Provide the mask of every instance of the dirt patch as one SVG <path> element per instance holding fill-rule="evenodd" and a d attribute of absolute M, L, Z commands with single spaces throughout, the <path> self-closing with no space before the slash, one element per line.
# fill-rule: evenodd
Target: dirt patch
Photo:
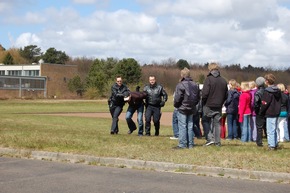
<path fill-rule="evenodd" d="M 111 118 L 111 114 L 109 112 L 107 113 L 57 113 L 49 114 L 47 115 L 58 116 L 68 116 L 83 117 L 87 117 L 104 118 Z M 161 121 L 160 119 L 160 124 L 166 126 L 171 126 L 172 124 L 172 112 L 162 112 Z M 125 122 L 125 113 L 126 115 L 125 111 L 123 114 L 122 112 L 119 118 L 120 120 L 124 120 Z M 136 123 L 137 121 L 137 114 L 136 112 L 133 116 L 133 119 Z"/>

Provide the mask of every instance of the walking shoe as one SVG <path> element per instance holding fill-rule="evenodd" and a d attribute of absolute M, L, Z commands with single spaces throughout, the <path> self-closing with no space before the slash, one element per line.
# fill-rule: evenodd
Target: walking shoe
<path fill-rule="evenodd" d="M 133 130 L 130 130 L 126 133 L 131 134 L 132 134 L 134 130 L 137 130 L 135 129 Z"/>
<path fill-rule="evenodd" d="M 274 151 L 278 149 L 275 147 L 268 147 L 269 152 L 270 151 Z"/>
<path fill-rule="evenodd" d="M 171 140 L 178 140 L 178 138 L 173 136 L 174 137 L 170 137 Z"/>
<path fill-rule="evenodd" d="M 214 144 L 216 145 L 215 146 L 221 147 L 221 143 L 219 142 Z"/>
<path fill-rule="evenodd" d="M 208 141 L 203 145 L 205 146 L 209 146 L 215 143 L 212 141 Z"/>
<path fill-rule="evenodd" d="M 116 133 L 113 131 L 111 131 L 110 134 L 113 135 Z"/>
<path fill-rule="evenodd" d="M 155 132 L 155 136 L 159 136 L 159 130 L 158 130 L 156 131 Z"/>

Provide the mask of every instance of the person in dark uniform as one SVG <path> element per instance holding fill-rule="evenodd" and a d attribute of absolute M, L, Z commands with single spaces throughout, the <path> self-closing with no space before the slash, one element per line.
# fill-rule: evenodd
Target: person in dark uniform
<path fill-rule="evenodd" d="M 155 76 L 150 75 L 149 78 L 149 85 L 145 86 L 143 91 L 147 93 L 147 95 L 145 105 L 146 108 L 145 113 L 145 131 L 147 136 L 151 135 L 150 131 L 151 129 L 151 117 L 153 117 L 153 121 L 155 129 L 155 136 L 159 135 L 160 124 L 161 112 L 161 107 L 163 107 L 168 98 L 168 96 L 166 92 L 163 87 L 159 84 L 157 84 Z"/>
<path fill-rule="evenodd" d="M 121 113 L 125 104 L 125 100 L 124 98 L 129 96 L 130 92 L 130 91 L 127 86 L 122 83 L 122 78 L 121 76 L 117 76 L 116 78 L 116 82 L 111 88 L 111 95 L 108 101 L 109 107 L 110 112 L 112 117 L 111 134 L 118 134 L 119 130 L 118 126 L 119 116 Z"/>

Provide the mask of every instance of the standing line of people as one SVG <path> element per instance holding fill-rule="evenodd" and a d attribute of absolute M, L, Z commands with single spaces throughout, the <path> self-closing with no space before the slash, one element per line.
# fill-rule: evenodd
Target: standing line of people
<path fill-rule="evenodd" d="M 287 89 L 284 84 L 275 84 L 276 79 L 273 74 L 267 74 L 263 77 L 259 77 L 254 81 L 246 82 L 242 82 L 239 89 L 238 83 L 233 78 L 228 82 L 221 76 L 217 62 L 208 65 L 209 73 L 204 82 L 202 89 L 195 83 L 190 75 L 190 71 L 187 67 L 180 71 L 181 78 L 175 89 L 173 100 L 174 109 L 172 117 L 173 136 L 169 139 L 178 139 L 178 144 L 174 149 L 194 148 L 194 137 L 200 138 L 202 134 L 199 126 L 200 120 L 203 127 L 203 133 L 206 140 L 205 146 L 215 145 L 216 146 L 221 146 L 221 138 L 225 138 L 228 140 L 239 139 L 243 142 L 256 142 L 258 147 L 263 147 L 263 131 L 266 135 L 269 150 L 276 150 L 280 142 L 290 141 L 289 140 L 290 97 Z M 137 128 L 136 123 L 131 119 L 137 110 L 138 136 L 142 136 L 144 132 L 144 126 L 143 117 L 145 108 L 145 135 L 151 136 L 151 119 L 155 128 L 154 136 L 159 136 L 160 128 L 161 109 L 165 104 L 168 98 L 167 94 L 163 86 L 157 83 L 155 76 L 149 75 L 149 84 L 141 91 L 138 85 L 135 92 L 131 92 L 127 86 L 123 84 L 122 77 L 117 76 L 116 81 L 111 88 L 111 95 L 108 101 L 110 112 L 112 117 L 111 134 L 118 134 L 119 130 L 118 123 L 120 115 L 126 102 L 128 102 L 128 108 L 126 112 L 126 119 L 129 130 L 127 134 L 132 134 Z M 225 131 L 221 128 L 226 121 L 227 123 L 227 137 Z M 242 129 L 239 135 L 239 126 Z M 224 113 L 224 120 L 221 119 Z M 226 109 L 222 111 L 223 106 Z"/>

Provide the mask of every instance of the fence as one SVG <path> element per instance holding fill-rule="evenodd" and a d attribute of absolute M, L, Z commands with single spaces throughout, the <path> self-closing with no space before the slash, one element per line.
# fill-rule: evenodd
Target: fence
<path fill-rule="evenodd" d="M 33 93 L 43 93 L 43 97 L 46 98 L 47 89 L 46 84 L 46 77 L 42 77 L 20 76 L 0 76 L 0 90 L 7 95 L 15 93 L 15 91 L 18 91 L 18 97 L 23 97 L 26 95 L 33 95 Z"/>

